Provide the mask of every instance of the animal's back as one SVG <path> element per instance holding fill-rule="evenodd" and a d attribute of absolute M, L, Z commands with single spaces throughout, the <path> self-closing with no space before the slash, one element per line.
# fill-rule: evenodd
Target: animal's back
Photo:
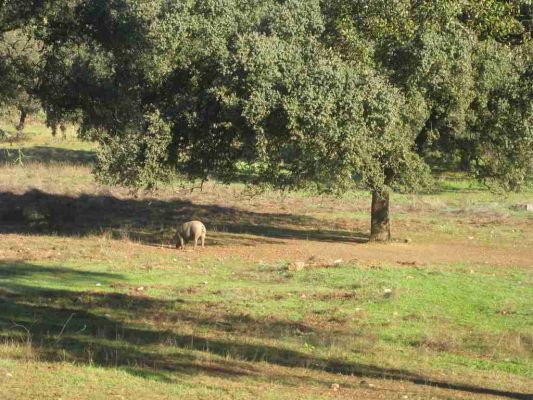
<path fill-rule="evenodd" d="M 190 236 L 190 237 L 194 238 L 198 238 L 202 235 L 205 235 L 206 231 L 205 225 L 200 221 L 195 220 L 189 222 Z"/>
<path fill-rule="evenodd" d="M 203 248 L 206 234 L 206 230 L 205 225 L 200 221 L 194 220 L 192 221 L 186 222 L 180 225 L 177 231 L 177 238 L 176 247 L 183 247 L 183 242 L 187 242 L 193 239 L 195 248 L 199 239 L 200 241 Z"/>

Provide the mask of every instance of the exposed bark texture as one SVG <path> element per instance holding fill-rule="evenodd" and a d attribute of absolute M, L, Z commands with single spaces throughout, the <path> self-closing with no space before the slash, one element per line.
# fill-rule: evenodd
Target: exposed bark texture
<path fill-rule="evenodd" d="M 370 241 L 389 241 L 391 238 L 390 226 L 389 211 L 389 192 L 382 194 L 373 191 L 372 195 L 371 218 L 371 230 Z"/>
<path fill-rule="evenodd" d="M 27 114 L 26 110 L 22 109 L 21 111 L 20 109 L 20 117 L 18 125 L 17 126 L 16 125 L 17 135 L 22 135 L 22 133 L 25 127 L 25 125 Z"/>

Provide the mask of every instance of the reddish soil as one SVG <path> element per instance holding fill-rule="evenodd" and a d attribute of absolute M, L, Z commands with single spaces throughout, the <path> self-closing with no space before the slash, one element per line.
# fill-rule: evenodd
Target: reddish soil
<path fill-rule="evenodd" d="M 315 263 L 332 263 L 336 260 L 341 259 L 345 262 L 355 262 L 365 265 L 372 265 L 395 264 L 408 266 L 461 263 L 472 264 L 488 264 L 496 266 L 510 266 L 533 267 L 533 249 L 518 248 L 512 251 L 476 244 L 462 242 L 450 243 L 392 243 L 388 244 L 368 243 L 339 243 L 308 240 L 286 239 L 269 239 L 267 243 L 263 243 L 259 240 L 244 244 L 232 244 L 221 246 L 206 246 L 204 250 L 199 250 L 197 254 L 207 254 L 219 257 L 235 256 L 252 261 L 270 261 L 285 260 L 290 262 L 299 261 L 306 262 L 310 260 Z M 196 253 L 187 250 L 187 256 Z"/>

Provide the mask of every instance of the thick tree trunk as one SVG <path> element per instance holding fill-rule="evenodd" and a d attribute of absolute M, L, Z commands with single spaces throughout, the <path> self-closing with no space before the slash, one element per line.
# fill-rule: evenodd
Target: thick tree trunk
<path fill-rule="evenodd" d="M 18 125 L 16 127 L 18 137 L 19 136 L 21 136 L 23 131 L 25 127 L 26 118 L 27 116 L 27 112 L 24 110 L 20 110 L 20 117 Z"/>
<path fill-rule="evenodd" d="M 389 193 L 387 192 L 383 194 L 376 192 L 372 192 L 371 221 L 371 230 L 370 241 L 389 241 L 391 238 L 390 226 L 389 211 Z"/>
<path fill-rule="evenodd" d="M 62 133 L 62 139 L 66 139 L 66 131 L 67 129 L 65 125 L 61 123 L 60 125 L 60 129 Z"/>
<path fill-rule="evenodd" d="M 465 172 L 470 173 L 471 171 L 471 158 L 470 154 L 466 153 L 465 153 L 462 158 L 461 165 L 462 168 Z"/>
<path fill-rule="evenodd" d="M 52 123 L 50 124 L 51 132 L 52 136 L 55 137 L 57 133 L 57 125 L 56 123 Z"/>

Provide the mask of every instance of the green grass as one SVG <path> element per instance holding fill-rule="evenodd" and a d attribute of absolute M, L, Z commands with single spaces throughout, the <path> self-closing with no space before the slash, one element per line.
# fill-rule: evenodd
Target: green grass
<path fill-rule="evenodd" d="M 370 268 L 353 265 L 290 272 L 282 265 L 263 265 L 240 262 L 200 262 L 189 267 L 178 261 L 173 269 L 144 270 L 144 262 L 131 261 L 127 267 L 117 261 L 104 263 L 29 263 L 10 261 L 0 263 L 1 302 L 0 327 L 5 343 L 29 343 L 40 361 L 111 369 L 113 375 L 121 371 L 134 377 L 143 376 L 160 383 L 159 389 L 170 395 L 178 389 L 167 382 L 182 381 L 190 360 L 237 366 L 240 362 L 264 363 L 293 368 L 309 368 L 347 374 L 409 379 L 419 373 L 416 366 L 427 363 L 433 373 L 491 371 L 529 380 L 533 378 L 532 369 L 533 287 L 529 271 L 480 266 L 472 270 L 461 265 L 444 268 Z M 385 296 L 384 289 L 393 289 L 390 296 Z M 192 390 L 185 385 L 183 393 Z"/>
<path fill-rule="evenodd" d="M 509 262 L 516 254 L 526 260 L 533 246 L 532 214 L 511 207 L 518 203 L 531 202 L 531 192 L 499 196 L 468 180 L 442 179 L 438 193 L 419 195 L 392 195 L 394 235 L 413 238 L 411 246 L 358 244 L 368 232 L 368 194 L 354 191 L 337 198 L 302 192 L 287 194 L 268 192 L 249 198 L 241 185 L 207 184 L 204 192 L 182 190 L 180 183 L 136 197 L 126 190 L 99 185 L 90 174 L 95 148 L 69 134 L 67 139 L 54 138 L 39 124 L 29 126 L 27 138 L 19 143 L 0 143 L 0 314 L 0 399 L 148 398 L 236 399 L 401 398 L 483 398 L 489 395 L 525 399 L 533 384 L 533 276 L 530 264 Z M 168 247 L 177 213 L 207 220 L 210 240 L 206 252 L 178 253 Z M 341 249 L 351 248 L 353 256 L 333 266 L 318 263 L 296 271 L 289 268 L 303 245 L 315 246 L 318 254 L 333 261 Z M 409 261 L 409 250 L 418 248 L 459 253 L 458 261 L 441 263 L 429 252 L 424 263 Z M 484 260 L 472 256 L 471 248 L 492 253 Z M 21 163 L 12 156 L 19 147 L 24 155 Z M 370 251 L 373 255 L 371 261 L 356 261 Z M 370 389 L 360 383 L 363 379 L 376 386 Z"/>

